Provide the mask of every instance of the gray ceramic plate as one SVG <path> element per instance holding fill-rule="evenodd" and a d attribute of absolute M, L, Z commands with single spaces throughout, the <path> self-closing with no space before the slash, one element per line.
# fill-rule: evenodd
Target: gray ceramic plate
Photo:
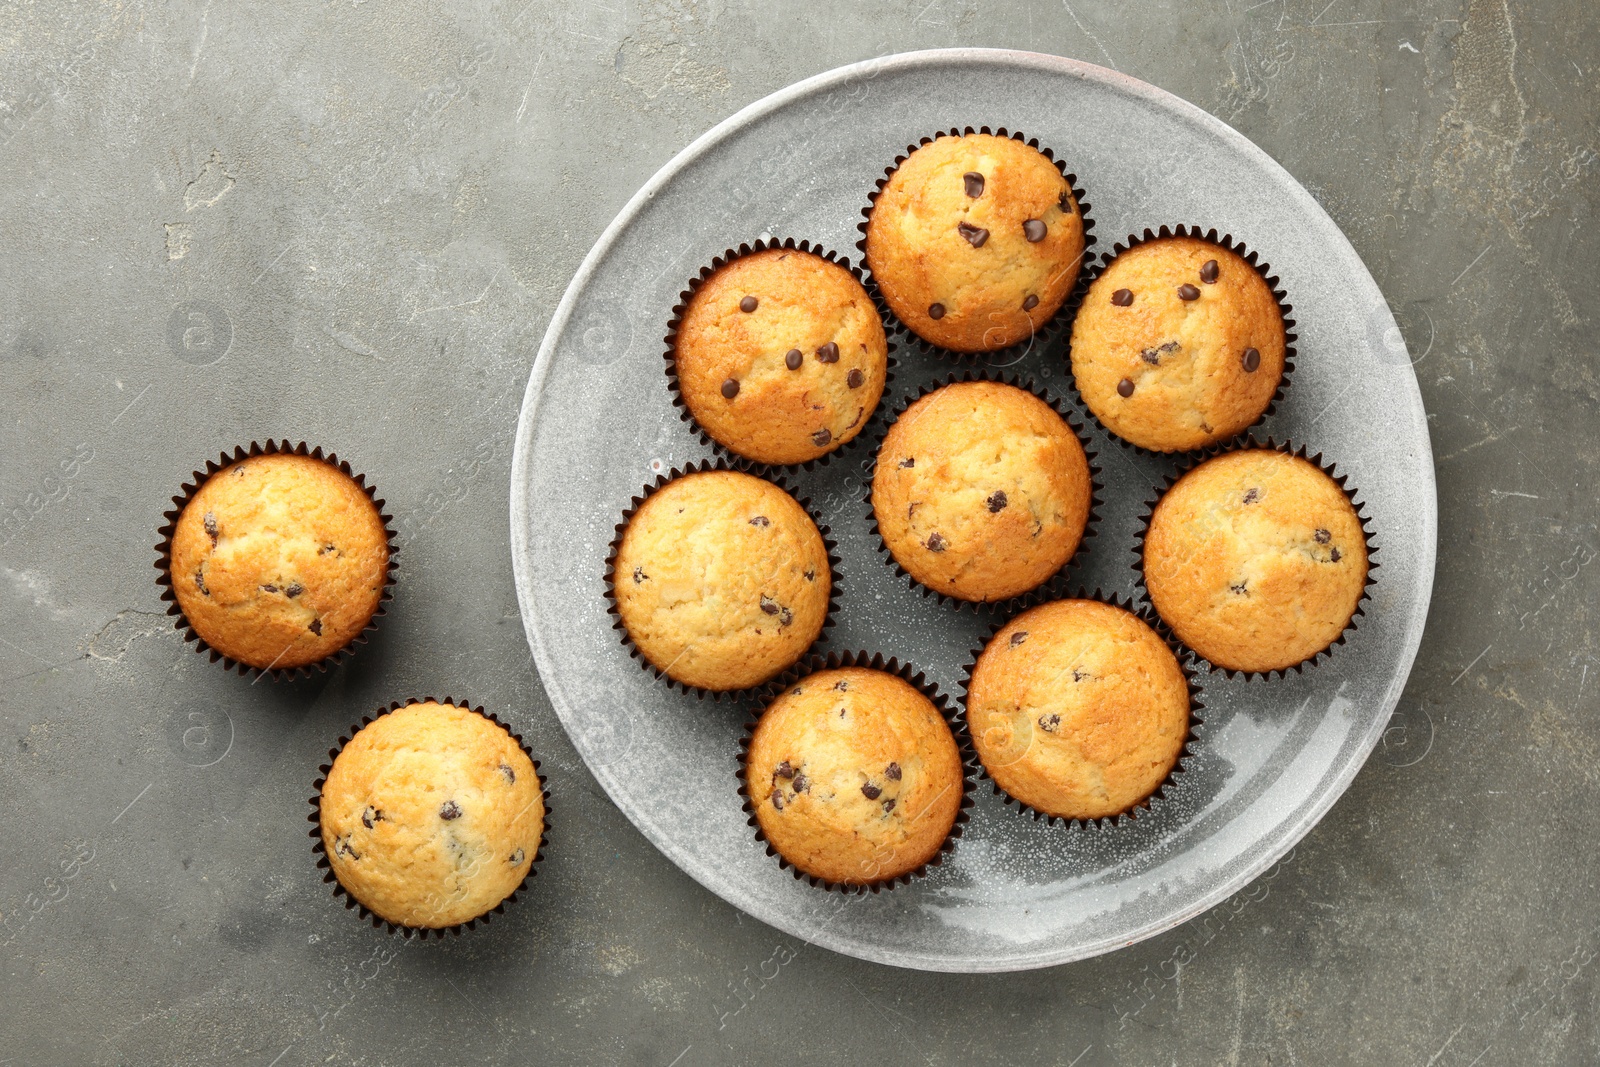
<path fill-rule="evenodd" d="M 1341 232 L 1306 191 L 1267 155 L 1219 120 L 1154 87 L 1085 63 L 1017 51 L 951 50 L 914 53 L 853 65 L 800 82 L 746 108 L 696 140 L 649 181 L 605 231 L 562 299 L 530 374 L 513 462 L 511 525 L 520 606 L 539 673 L 561 720 L 600 783 L 639 829 L 684 871 L 741 910 L 801 939 L 873 961 L 934 970 L 999 971 L 1045 966 L 1100 954 L 1176 926 L 1230 896 L 1289 850 L 1339 797 L 1380 737 L 1402 690 L 1423 630 L 1435 559 L 1436 497 L 1425 413 L 1404 344 L 1378 288 Z M 1298 365 L 1285 399 L 1258 432 L 1309 444 L 1349 475 L 1374 522 L 1381 566 L 1359 629 L 1316 668 L 1269 683 L 1204 675 L 1205 722 L 1185 772 L 1149 815 L 1117 827 L 1051 827 L 1002 804 L 985 781 L 954 855 L 915 884 L 855 898 L 816 889 L 784 872 L 754 839 L 735 789 L 741 709 L 688 696 L 654 681 L 625 651 L 606 611 L 602 565 L 620 513 L 656 472 L 709 455 L 672 406 L 663 368 L 662 335 L 685 281 L 720 252 L 764 235 L 808 239 L 855 258 L 861 212 L 874 181 L 906 146 L 943 128 L 969 125 L 1019 129 L 1061 155 L 1087 192 L 1101 252 L 1125 234 L 1166 223 L 1194 223 L 1232 233 L 1266 258 L 1289 292 L 1298 326 Z M 954 699 L 971 649 L 992 620 L 921 597 L 883 563 L 864 517 L 861 464 L 870 449 L 864 441 L 795 481 L 830 522 L 843 558 L 842 605 L 830 647 L 880 651 L 914 663 Z M 1138 454 L 1096 436 L 1106 504 L 1077 576 L 1087 586 L 1131 595 L 1137 517 L 1173 461 Z M 1030 352 L 1012 367 L 1055 392 L 1067 391 L 1061 338 Z M 887 405 L 952 368 L 904 351 Z"/>

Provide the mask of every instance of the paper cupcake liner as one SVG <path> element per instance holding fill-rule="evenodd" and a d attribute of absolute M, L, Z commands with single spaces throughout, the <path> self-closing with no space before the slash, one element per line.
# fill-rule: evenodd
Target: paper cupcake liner
<path fill-rule="evenodd" d="M 1017 603 L 1034 592 L 1058 589 L 1063 579 L 1088 551 L 1090 539 L 1098 535 L 1103 486 L 1099 478 L 1102 469 L 1093 462 L 1098 455 L 1082 425 L 1074 419 L 1072 410 L 1028 378 L 989 370 L 950 371 L 942 381 L 921 386 L 918 394 L 903 399 L 876 436 L 871 457 L 863 462 L 867 519 L 872 536 L 877 540 L 879 557 L 924 597 L 935 597 L 940 604 L 953 604 L 957 611 L 969 608 L 975 612 L 1010 613 Z M 900 564 L 888 547 L 877 520 L 872 496 L 877 457 L 890 430 L 912 405 L 924 397 L 949 385 L 972 381 L 986 381 L 1009 385 L 1027 391 L 1050 406 L 1063 420 L 1080 442 L 1089 463 L 1091 499 L 1083 533 L 1073 553 L 1062 566 L 1033 589 L 999 601 L 968 601 L 930 587 L 916 578 Z"/>
<path fill-rule="evenodd" d="M 868 436 L 869 430 L 880 416 L 898 365 L 895 325 L 884 316 L 883 303 L 870 279 L 848 259 L 809 241 L 790 239 L 760 239 L 728 249 L 701 268 L 680 294 L 671 316 L 663 342 L 668 387 L 681 421 L 687 423 L 703 445 L 710 448 L 720 457 L 747 465 L 755 473 L 803 470 L 810 471 L 827 464 Z M 885 382 L 879 400 L 856 435 L 843 444 L 813 459 L 793 464 L 770 464 L 742 455 L 713 437 L 693 415 L 683 395 L 677 371 L 676 346 L 682 319 L 694 295 L 721 268 L 742 257 L 769 250 L 792 250 L 817 256 L 848 271 L 864 287 L 877 312 L 885 333 L 886 349 Z"/>
<path fill-rule="evenodd" d="M 314 671 L 324 672 L 341 661 L 356 645 L 365 644 L 391 600 L 398 562 L 396 532 L 392 525 L 392 516 L 384 512 L 385 501 L 377 497 L 375 487 L 366 484 L 365 475 L 355 473 L 347 462 L 319 447 L 312 449 L 303 441 L 297 443 L 268 440 L 264 445 L 253 440 L 248 447 L 235 447 L 231 456 L 225 451 L 218 461 L 207 460 L 205 471 L 195 471 L 172 499 L 173 508 L 163 513 L 166 523 L 157 530 L 162 539 L 156 546 L 157 585 L 163 588 L 159 599 L 168 603 L 167 614 L 174 617 L 174 628 L 182 631 L 184 642 L 194 642 L 195 653 L 209 653 L 210 662 L 222 662 L 224 667 L 245 677 L 267 675 L 276 680 L 310 677 Z M 230 465 L 255 457 L 276 454 L 303 455 L 327 463 L 348 476 L 373 502 L 386 533 L 388 556 L 384 585 L 378 604 L 363 630 L 333 652 L 313 663 L 288 668 L 272 667 L 262 668 L 243 663 L 216 650 L 199 634 L 182 611 L 172 587 L 171 568 L 172 541 L 179 518 L 192 498 L 214 473 Z"/>
<path fill-rule="evenodd" d="M 1146 796 L 1117 814 L 1091 819 L 1073 818 L 1047 813 L 1010 795 L 988 772 L 973 742 L 974 764 L 979 777 L 989 782 L 994 792 L 1007 805 L 1013 805 L 1022 813 L 1052 825 L 1069 825 L 1072 830 L 1100 829 L 1109 830 L 1155 813 L 1168 803 L 1169 794 L 1177 789 L 1194 757 L 1204 719 L 1200 714 L 1205 708 L 1192 659 L 1193 653 L 1179 642 L 1171 630 L 1152 608 L 1097 588 L 1091 593 L 1081 586 L 1073 594 L 1037 591 L 1020 598 L 1015 611 L 992 624 L 970 655 L 961 684 L 962 693 L 960 713 L 964 735 L 972 737 L 968 711 L 971 684 L 978 658 L 997 634 L 1019 615 L 1035 607 L 1062 599 L 1091 600 L 1127 611 L 1151 627 L 1173 653 L 1184 676 L 1189 696 L 1188 730 L 1178 756 L 1162 781 Z"/>
<path fill-rule="evenodd" d="M 880 301 L 880 309 L 907 347 L 929 356 L 961 362 L 993 361 L 1004 366 L 1016 362 L 1033 350 L 1052 343 L 1071 323 L 1086 294 L 1096 240 L 1090 204 L 1076 174 L 1067 171 L 1064 160 L 1057 159 L 1052 149 L 1041 146 L 1036 138 L 1028 138 L 1022 132 L 999 128 L 965 126 L 950 128 L 922 138 L 899 155 L 876 182 L 862 211 L 863 221 L 856 227 L 863 235 L 856 245 L 862 257 L 863 270 L 871 277 L 870 267 L 866 265 L 866 232 L 873 208 L 884 187 L 896 171 L 914 151 L 940 137 L 982 134 L 1010 138 L 1037 150 L 1056 167 L 1071 187 L 1082 221 L 1084 244 L 1073 289 L 1053 316 L 1023 339 L 1005 346 L 978 352 L 962 352 L 934 344 L 918 335 L 893 312 L 875 279 L 869 289 Z"/>
<path fill-rule="evenodd" d="M 314 793 L 308 800 L 313 810 L 308 817 L 313 825 L 310 834 L 314 841 L 312 852 L 318 857 L 316 866 L 324 871 L 323 881 L 331 885 L 333 897 L 342 900 L 347 910 L 357 911 L 361 920 L 370 922 L 373 927 L 408 939 L 414 937 L 424 940 L 431 936 L 442 939 L 447 935 L 455 936 L 489 923 L 493 916 L 504 913 L 507 905 L 514 903 L 535 875 L 545 853 L 549 833 L 551 809 L 548 781 L 532 751 L 519 734 L 492 712 L 446 696 L 441 698 L 419 697 L 403 701 L 394 701 L 374 715 L 365 716 L 329 750 L 328 762 L 319 767 L 320 777 L 313 783 Z M 475 712 L 504 729 L 531 760 L 540 785 L 544 809 L 544 823 L 534 857 L 525 876 L 516 888 L 494 907 L 470 920 L 445 927 L 417 927 L 391 922 L 370 910 L 339 882 L 332 868 L 321 833 L 320 804 L 323 787 L 334 762 L 342 750 L 360 730 L 384 715 L 413 704 L 429 702 L 452 706 Z"/>
<path fill-rule="evenodd" d="M 1287 677 L 1290 670 L 1298 674 L 1331 656 L 1334 647 L 1345 644 L 1347 637 L 1359 627 L 1358 619 L 1364 615 L 1364 603 L 1370 599 L 1370 588 L 1377 582 L 1372 573 L 1381 565 L 1372 558 L 1380 549 L 1374 542 L 1374 531 L 1368 528 L 1372 520 L 1367 514 L 1365 503 L 1356 500 L 1357 489 L 1347 486 L 1348 476 L 1335 474 L 1335 464 L 1323 461 L 1323 454 L 1307 455 L 1307 445 L 1296 447 L 1288 439 L 1279 444 L 1270 437 L 1263 443 L 1248 433 L 1243 439 L 1217 445 L 1186 455 L 1187 459 L 1178 469 L 1166 475 L 1155 499 L 1146 501 L 1135 543 L 1132 549 L 1137 558 L 1133 565 L 1142 603 L 1157 614 L 1145 580 L 1144 565 L 1145 543 L 1156 506 L 1181 478 L 1208 460 L 1234 451 L 1269 450 L 1306 459 L 1330 477 L 1341 490 L 1354 508 L 1363 533 L 1368 560 L 1367 573 L 1362 594 L 1349 621 L 1337 637 L 1317 653 L 1292 666 L 1265 672 L 1239 670 L 1216 666 L 1198 652 L 1174 637 L 1196 661 L 1203 664 L 1208 671 L 1221 672 L 1229 679 L 1242 676 L 1248 681 Z"/>
<path fill-rule="evenodd" d="M 1230 234 L 1219 235 L 1214 227 L 1202 233 L 1200 226 L 1162 225 L 1156 232 L 1146 227 L 1141 235 L 1130 235 L 1103 255 L 1099 264 L 1086 266 L 1084 285 L 1085 293 L 1119 255 L 1150 241 L 1174 237 L 1194 238 L 1215 245 L 1240 257 L 1256 271 L 1267 285 L 1280 311 L 1285 331 L 1284 368 L 1274 392 L 1265 409 L 1253 422 L 1231 437 L 1197 449 L 1162 452 L 1151 450 L 1126 440 L 1106 426 L 1083 399 L 1072 368 L 1070 330 L 1068 336 L 1065 367 L 1073 392 L 1086 415 L 1112 440 L 1136 453 L 1155 456 L 1183 456 L 1200 452 L 1207 448 L 1225 446 L 1246 436 L 1274 413 L 1289 385 L 1295 366 L 1297 334 L 1294 329 L 1296 322 L 1292 315 L 1293 305 L 1287 302 L 1287 291 L 1280 288 L 1280 279 L 1271 273 L 1272 267 Z"/>
<path fill-rule="evenodd" d="M 953 712 L 945 695 L 919 671 L 893 657 L 886 658 L 880 653 L 833 651 L 824 656 L 812 654 L 761 690 L 761 708 L 746 721 L 740 744 L 737 777 L 748 825 L 753 828 L 754 839 L 764 846 L 768 855 L 776 858 L 780 868 L 818 888 L 850 895 L 883 892 L 925 876 L 931 868 L 940 866 L 953 851 L 971 815 L 974 758 L 962 718 Z M 885 878 L 859 883 L 836 882 L 806 873 L 783 856 L 762 832 L 749 794 L 747 762 L 755 730 L 767 707 L 786 690 L 817 671 L 842 668 L 865 668 L 889 673 L 911 684 L 930 700 L 951 729 L 962 764 L 962 798 L 950 831 L 934 856 L 909 872 Z"/>
<path fill-rule="evenodd" d="M 841 558 L 829 527 L 814 508 L 809 498 L 798 497 L 783 476 L 753 463 L 719 456 L 714 459 L 673 468 L 642 488 L 623 512 L 605 561 L 604 575 L 608 605 L 607 611 L 614 619 L 612 628 L 619 633 L 621 642 L 640 667 L 669 686 L 702 700 L 709 697 L 716 703 L 724 699 L 735 700 L 764 690 L 771 678 L 750 686 L 729 690 L 711 690 L 678 681 L 653 664 L 636 645 L 622 619 L 615 589 L 615 563 L 626 531 L 633 517 L 645 502 L 672 481 L 691 474 L 713 471 L 734 471 L 760 477 L 781 489 L 797 502 L 816 525 L 822 538 L 829 565 L 831 582 L 827 613 L 817 637 L 795 662 L 801 662 L 824 641 L 836 621 L 841 585 Z M 772 677 L 782 677 L 782 670 Z"/>

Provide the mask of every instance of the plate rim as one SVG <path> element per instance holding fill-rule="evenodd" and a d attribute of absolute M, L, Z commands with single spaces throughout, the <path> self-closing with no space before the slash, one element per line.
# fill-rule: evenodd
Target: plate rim
<path fill-rule="evenodd" d="M 1381 298 L 1381 289 L 1337 223 L 1295 177 L 1265 151 L 1227 123 L 1181 97 L 1132 76 L 1082 60 L 1029 51 L 998 48 L 958 47 L 898 53 L 855 62 L 804 78 L 749 103 L 698 136 L 664 163 L 622 207 L 587 253 L 556 307 L 534 360 L 518 418 L 511 469 L 510 516 L 513 573 L 520 613 L 541 686 L 576 751 L 612 801 L 648 842 L 697 883 L 742 912 L 802 941 L 870 962 L 943 973 L 1005 973 L 1056 966 L 1108 953 L 1176 928 L 1224 902 L 1275 865 L 1299 843 L 1345 793 L 1384 733 L 1411 673 L 1426 627 L 1437 561 L 1437 484 L 1431 437 L 1413 363 L 1403 377 L 1404 401 L 1418 417 L 1423 455 L 1418 457 L 1427 490 L 1422 512 L 1414 616 L 1388 689 L 1381 695 L 1388 714 L 1375 717 L 1353 755 L 1295 821 L 1274 827 L 1279 839 L 1256 860 L 1202 893 L 1188 907 L 1122 935 L 1063 949 L 991 960 L 909 953 L 879 948 L 876 955 L 864 955 L 852 942 L 829 936 L 826 924 L 813 930 L 758 913 L 714 882 L 643 815 L 621 801 L 606 766 L 591 759 L 580 736 L 569 728 L 561 688 L 540 631 L 531 578 L 532 545 L 523 519 L 533 503 L 529 473 L 531 439 L 557 346 L 579 297 L 628 226 L 660 188 L 713 147 L 754 120 L 819 91 L 869 75 L 934 66 L 1010 65 L 1093 81 L 1142 99 L 1222 140 L 1280 178 L 1301 209 L 1319 214 L 1342 236 Z"/>

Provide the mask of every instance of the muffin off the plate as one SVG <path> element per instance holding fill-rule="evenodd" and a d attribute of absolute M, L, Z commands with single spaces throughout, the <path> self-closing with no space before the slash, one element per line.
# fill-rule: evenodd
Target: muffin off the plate
<path fill-rule="evenodd" d="M 393 710 L 365 726 L 338 752 L 322 787 L 319 808 L 321 840 L 338 883 L 356 900 L 384 920 L 402 926 L 425 929 L 449 927 L 475 919 L 498 906 L 521 885 L 537 855 L 546 819 L 541 784 L 531 759 L 504 728 L 471 709 L 426 701 Z"/>
<path fill-rule="evenodd" d="M 190 498 L 175 523 L 170 544 L 170 576 L 173 593 L 186 621 L 211 649 L 250 667 L 287 669 L 311 664 L 339 651 L 363 631 L 381 604 L 389 559 L 388 535 L 378 510 L 367 493 L 339 468 L 311 456 L 284 452 L 252 456 L 215 471 Z"/>

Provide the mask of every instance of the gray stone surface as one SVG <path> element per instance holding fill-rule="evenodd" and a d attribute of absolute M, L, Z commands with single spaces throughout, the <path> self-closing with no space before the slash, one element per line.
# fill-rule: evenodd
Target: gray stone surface
<path fill-rule="evenodd" d="M 522 5 L 333 0 L 325 3 L 8 4 L 0 10 L 0 708 L 0 1061 L 22 1064 L 560 1062 L 670 1065 L 784 1062 L 1142 1064 L 1150 1063 L 1581 1064 L 1599 1059 L 1596 768 L 1597 413 L 1595 246 L 1578 238 L 1597 206 L 1600 16 L 1580 0 L 1399 4 L 1362 0 L 1196 3 L 912 3 Z M 852 962 L 743 919 L 656 854 L 597 789 L 553 717 L 529 662 L 511 580 L 506 517 L 512 428 L 531 356 L 560 291 L 607 220 L 663 161 L 725 114 L 802 76 L 871 55 L 953 43 L 1030 48 L 1105 63 L 1178 93 L 1239 127 L 1317 194 L 1366 261 L 1406 329 L 1430 415 L 1440 491 L 1440 563 L 1430 627 L 1395 725 L 1345 798 L 1282 866 L 1206 917 L 1121 953 L 1046 971 L 985 978 L 922 974 Z M 443 943 L 399 943 L 353 921 L 310 866 L 306 797 L 325 749 L 353 720 L 392 698 L 425 691 L 470 695 L 513 721 L 545 759 L 555 791 L 552 854 L 525 900 L 483 932 Z M 307 684 L 250 683 L 185 650 L 160 609 L 150 564 L 160 512 L 187 472 L 232 443 L 275 436 L 327 443 L 373 477 L 400 521 L 403 557 L 397 599 L 377 638 L 344 668 Z"/>

